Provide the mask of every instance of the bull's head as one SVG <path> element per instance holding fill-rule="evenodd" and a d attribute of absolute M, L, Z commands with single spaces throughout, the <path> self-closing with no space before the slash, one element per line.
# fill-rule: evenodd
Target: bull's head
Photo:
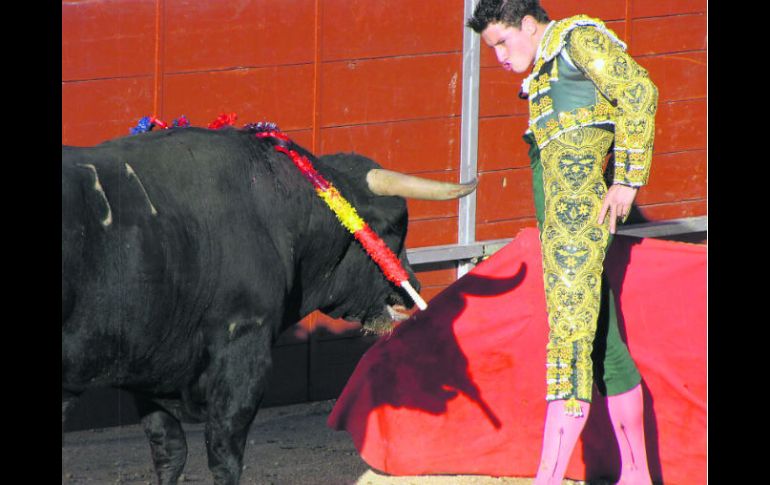
<path fill-rule="evenodd" d="M 407 260 L 404 243 L 406 238 L 408 221 L 406 198 L 414 198 L 426 200 L 449 200 L 464 196 L 476 189 L 476 182 L 465 184 L 446 183 L 385 170 L 368 158 L 354 154 L 338 154 L 319 157 L 319 168 L 326 167 L 334 183 L 362 217 L 398 257 L 402 265 L 409 275 L 409 281 L 417 291 L 420 286 Z M 362 322 L 365 331 L 381 334 L 391 330 L 395 323 L 406 318 L 405 310 L 414 304 L 404 290 L 390 283 L 358 243 L 351 243 L 328 279 L 329 304 L 319 309 L 333 317 Z"/>

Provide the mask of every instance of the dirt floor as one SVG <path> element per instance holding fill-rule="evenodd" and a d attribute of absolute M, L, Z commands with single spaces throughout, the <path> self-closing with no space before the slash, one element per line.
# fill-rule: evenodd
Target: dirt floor
<path fill-rule="evenodd" d="M 396 477 L 384 475 L 373 470 L 360 458 L 348 434 L 328 429 L 326 419 L 335 401 L 323 401 L 261 409 L 252 425 L 244 458 L 244 468 L 241 484 L 274 485 L 494 485 L 527 485 L 533 483 L 531 478 L 472 476 L 420 476 Z M 148 444 L 140 425 L 134 425 L 64 433 L 62 449 L 62 484 L 155 484 L 156 480 L 151 465 Z M 211 483 L 211 476 L 207 468 L 202 425 L 184 425 L 188 444 L 188 457 L 181 483 Z M 565 485 L 586 483 L 564 480 Z M 610 485 L 606 482 L 591 482 L 590 485 Z"/>

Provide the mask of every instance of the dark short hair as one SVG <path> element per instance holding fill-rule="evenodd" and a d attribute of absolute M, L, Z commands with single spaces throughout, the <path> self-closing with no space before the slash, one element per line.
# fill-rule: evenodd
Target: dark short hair
<path fill-rule="evenodd" d="M 520 28 L 522 19 L 527 15 L 531 15 L 540 23 L 546 23 L 550 20 L 545 10 L 543 9 L 538 0 L 480 0 L 476 6 L 472 17 L 467 20 L 466 26 L 472 29 L 477 33 L 482 33 L 490 23 L 501 23 L 513 27 Z"/>

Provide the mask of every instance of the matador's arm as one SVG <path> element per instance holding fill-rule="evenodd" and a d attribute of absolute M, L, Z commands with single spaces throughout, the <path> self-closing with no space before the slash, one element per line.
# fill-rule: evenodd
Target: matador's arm
<path fill-rule="evenodd" d="M 612 40 L 603 32 L 591 26 L 580 26 L 572 30 L 566 49 L 571 60 L 596 85 L 598 89 L 615 107 L 614 119 L 615 123 L 615 161 L 614 182 L 634 187 L 639 187 L 647 183 L 650 170 L 655 130 L 655 115 L 657 107 L 658 91 L 645 70 L 625 52 L 624 48 Z"/>

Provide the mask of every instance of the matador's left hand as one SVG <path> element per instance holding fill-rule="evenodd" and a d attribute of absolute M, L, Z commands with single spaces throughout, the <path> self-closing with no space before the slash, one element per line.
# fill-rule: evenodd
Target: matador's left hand
<path fill-rule="evenodd" d="M 625 221 L 629 214 L 638 189 L 633 187 L 617 184 L 613 184 L 608 190 L 605 196 L 599 215 L 598 224 L 603 224 L 608 211 L 610 215 L 610 233 L 615 235 L 617 219 L 621 219 L 621 223 Z"/>

